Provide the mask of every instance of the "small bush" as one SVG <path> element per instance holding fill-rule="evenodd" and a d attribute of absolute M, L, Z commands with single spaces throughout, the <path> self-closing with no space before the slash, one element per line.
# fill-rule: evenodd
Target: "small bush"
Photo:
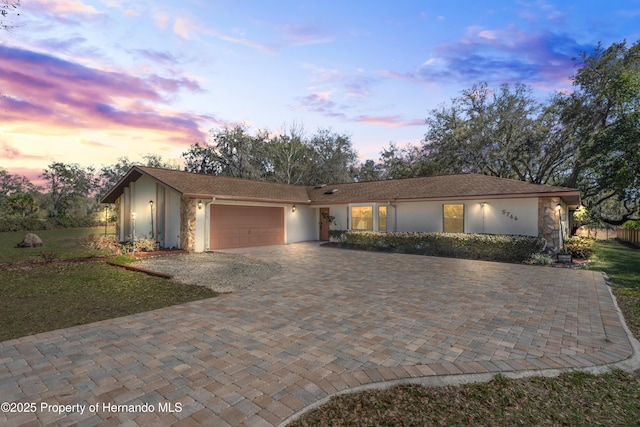
<path fill-rule="evenodd" d="M 525 264 L 532 265 L 550 265 L 554 264 L 554 260 L 551 255 L 539 253 L 538 254 L 534 254 L 528 259 L 524 261 Z"/>
<path fill-rule="evenodd" d="M 570 253 L 574 258 L 583 259 L 589 259 L 593 253 L 593 246 L 595 239 L 588 237 L 575 236 L 565 239 L 564 244 L 566 251 Z"/>
<path fill-rule="evenodd" d="M 98 250 L 109 250 L 115 253 L 118 252 L 119 246 L 120 248 L 120 243 L 117 238 L 113 235 L 90 235 L 83 238 L 81 245 L 87 249 Z"/>
<path fill-rule="evenodd" d="M 120 250 L 121 254 L 128 254 L 132 252 L 153 252 L 156 248 L 156 243 L 154 240 L 143 237 L 136 237 L 133 247 L 131 241 L 132 240 L 131 236 L 126 236 L 127 243 L 122 244 Z"/>
<path fill-rule="evenodd" d="M 329 238 L 331 242 L 340 242 L 340 243 L 344 242 L 344 234 L 348 231 L 344 230 L 329 230 Z"/>
<path fill-rule="evenodd" d="M 371 250 L 381 250 L 395 252 L 447 257 L 509 262 L 522 262 L 530 258 L 534 254 L 541 253 L 546 244 L 545 239 L 536 237 L 522 236 L 453 233 L 390 232 L 386 233 L 376 232 L 347 232 L 342 235 L 343 246 Z"/>

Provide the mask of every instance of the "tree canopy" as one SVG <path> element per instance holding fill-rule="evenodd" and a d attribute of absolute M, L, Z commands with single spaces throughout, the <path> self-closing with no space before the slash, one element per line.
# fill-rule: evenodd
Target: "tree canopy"
<path fill-rule="evenodd" d="M 182 156 L 185 162 L 185 170 L 192 172 L 304 185 L 353 181 L 356 175 L 356 167 L 357 155 L 352 146 L 349 136 L 326 129 L 320 129 L 313 135 L 307 138 L 301 127 L 294 126 L 277 134 L 272 134 L 265 130 L 259 130 L 252 134 L 247 126 L 240 125 L 233 127 L 226 127 L 211 130 L 208 142 L 192 144 Z"/>

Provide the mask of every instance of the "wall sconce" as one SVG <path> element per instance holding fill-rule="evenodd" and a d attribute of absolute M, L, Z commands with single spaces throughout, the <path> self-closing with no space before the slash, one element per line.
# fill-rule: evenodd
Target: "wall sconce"
<path fill-rule="evenodd" d="M 203 202 L 202 201 L 198 201 L 198 205 L 197 203 L 198 209 L 202 209 L 203 205 Z"/>
<path fill-rule="evenodd" d="M 485 202 L 480 202 L 479 204 L 483 209 L 487 203 Z"/>
<path fill-rule="evenodd" d="M 136 212 L 133 212 L 131 215 L 132 220 L 134 221 L 136 220 L 136 216 L 137 216 Z"/>
<path fill-rule="evenodd" d="M 292 212 L 296 212 L 296 205 L 293 205 L 292 208 L 291 212 L 292 210 Z"/>
<path fill-rule="evenodd" d="M 149 203 L 151 209 L 153 210 L 154 204 L 153 200 L 150 200 Z"/>
<path fill-rule="evenodd" d="M 559 212 L 561 211 L 562 207 L 560 203 L 559 202 L 556 206 L 556 208 L 558 211 Z"/>

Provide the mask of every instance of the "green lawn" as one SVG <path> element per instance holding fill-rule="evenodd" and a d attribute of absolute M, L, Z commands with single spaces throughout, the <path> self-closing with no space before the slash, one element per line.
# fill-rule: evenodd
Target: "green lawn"
<path fill-rule="evenodd" d="M 594 254 L 588 267 L 590 269 L 604 271 L 617 288 L 623 288 L 640 289 L 640 248 L 638 248 L 612 239 L 610 240 L 598 240 L 594 245 Z"/>
<path fill-rule="evenodd" d="M 421 426 L 430 425 L 463 426 L 589 426 L 593 425 L 612 426 L 640 425 L 640 372 L 629 373 L 620 371 L 597 376 L 579 372 L 561 374 L 558 378 L 535 377 L 516 381 L 498 376 L 488 383 L 429 388 L 416 385 L 397 386 L 383 391 L 367 391 L 334 397 L 326 404 L 306 414 L 289 426 Z M 614 240 L 597 241 L 590 269 L 605 271 L 612 282 L 614 294 L 629 326 L 636 337 L 640 337 L 640 249 L 624 245 Z"/>
<path fill-rule="evenodd" d="M 73 258 L 106 255 L 106 252 L 96 251 L 90 251 L 82 246 L 83 239 L 90 235 L 104 235 L 104 227 L 94 227 L 90 228 L 61 229 L 49 230 L 40 230 L 34 232 L 44 241 L 44 247 L 38 248 L 17 248 L 16 245 L 21 242 L 27 232 L 0 232 L 0 266 L 5 263 L 12 263 L 30 261 L 44 261 L 42 253 L 55 253 L 57 259 L 68 259 Z M 114 234 L 114 226 L 107 229 L 109 234 Z"/>
<path fill-rule="evenodd" d="M 45 248 L 14 248 L 15 244 L 21 240 L 25 233 L 0 233 L 0 341 L 38 333 L 136 313 L 214 296 L 218 294 L 205 287 L 185 285 L 108 265 L 104 260 L 93 260 L 89 257 L 107 254 L 99 251 L 88 250 L 81 245 L 83 237 L 93 233 L 99 234 L 104 233 L 104 228 L 49 230 L 36 232 L 45 242 Z M 44 251 L 55 255 L 54 262 L 46 263 L 40 254 Z M 78 262 L 77 258 L 88 258 Z"/>

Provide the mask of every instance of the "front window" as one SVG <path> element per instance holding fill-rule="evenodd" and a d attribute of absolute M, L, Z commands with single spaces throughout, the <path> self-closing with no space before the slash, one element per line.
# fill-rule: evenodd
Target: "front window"
<path fill-rule="evenodd" d="M 355 206 L 351 208 L 352 230 L 369 231 L 373 230 L 373 206 Z"/>
<path fill-rule="evenodd" d="M 379 206 L 378 209 L 378 231 L 387 231 L 387 206 Z"/>
<path fill-rule="evenodd" d="M 443 231 L 446 233 L 464 233 L 464 204 L 444 204 L 443 207 L 444 224 Z"/>

